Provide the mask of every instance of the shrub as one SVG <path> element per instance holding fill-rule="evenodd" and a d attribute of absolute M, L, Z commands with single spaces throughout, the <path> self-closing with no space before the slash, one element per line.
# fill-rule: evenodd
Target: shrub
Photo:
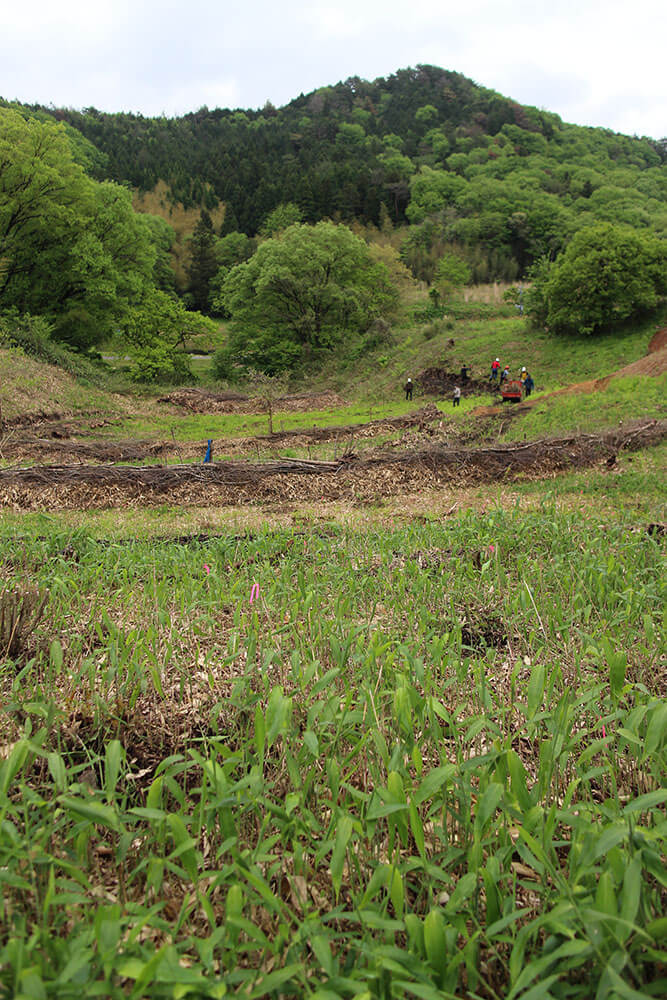
<path fill-rule="evenodd" d="M 656 237 L 625 228 L 605 224 L 586 228 L 577 233 L 561 256 L 551 266 L 543 261 L 531 272 L 533 285 L 527 298 L 527 309 L 536 321 L 558 334 L 593 334 L 614 328 L 624 321 L 636 318 L 658 306 L 667 289 L 667 244 Z"/>
<path fill-rule="evenodd" d="M 164 342 L 157 341 L 147 346 L 135 349 L 134 358 L 129 370 L 130 377 L 133 381 L 143 383 L 164 383 L 171 384 L 194 381 L 195 377 L 190 368 L 189 358 L 183 352 Z"/>
<path fill-rule="evenodd" d="M 0 314 L 0 344 L 19 348 L 32 357 L 58 367 L 77 377 L 84 378 L 94 378 L 97 374 L 96 369 L 88 358 L 76 352 L 69 350 L 51 339 L 51 325 L 44 317 L 19 314 L 17 310 L 12 309 Z"/>

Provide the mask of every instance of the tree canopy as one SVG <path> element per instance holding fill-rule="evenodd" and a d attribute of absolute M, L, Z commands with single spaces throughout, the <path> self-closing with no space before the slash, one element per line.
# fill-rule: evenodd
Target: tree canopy
<path fill-rule="evenodd" d="M 80 136 L 72 149 L 70 130 L 44 116 L 24 115 L 14 108 L 0 108 L 0 309 L 17 315 L 43 317 L 53 337 L 83 350 L 97 345 L 113 335 L 122 334 L 143 359 L 144 371 L 162 375 L 183 373 L 183 358 L 177 347 L 184 334 L 199 318 L 188 313 L 174 293 L 173 273 L 168 262 L 174 233 L 163 219 L 134 212 L 130 190 L 112 181 L 97 181 L 88 176 L 78 160 L 96 164 L 94 156 L 83 157 L 85 142 Z M 214 258 L 212 272 L 219 266 Z"/>
<path fill-rule="evenodd" d="M 541 323 L 558 333 L 593 334 L 606 330 L 656 307 L 660 300 L 667 292 L 667 243 L 649 234 L 638 233 L 628 228 L 606 224 L 587 228 L 577 233 L 560 257 L 551 264 L 544 263 L 536 269 L 533 285 L 528 296 L 528 311 Z"/>
<path fill-rule="evenodd" d="M 385 264 L 374 260 L 365 243 L 345 226 L 323 221 L 314 226 L 293 224 L 279 236 L 265 240 L 249 260 L 234 267 L 225 277 L 217 306 L 231 314 L 235 329 L 231 339 L 231 349 L 242 362 L 270 372 L 288 367 L 301 357 L 310 355 L 317 348 L 329 346 L 346 333 L 364 331 L 371 321 L 393 305 L 396 295 Z"/>
<path fill-rule="evenodd" d="M 245 112 L 205 108 L 177 119 L 63 110 L 55 112 L 99 150 L 96 177 L 106 163 L 107 177 L 147 191 L 166 181 L 173 199 L 188 207 L 209 207 L 221 200 L 225 205 L 224 231 L 271 236 L 297 220 L 311 223 L 327 218 L 378 226 L 388 216 L 396 226 L 409 224 L 403 258 L 418 278 L 431 281 L 443 246 L 455 244 L 471 266 L 472 281 L 513 280 L 544 254 L 556 255 L 578 229 L 605 221 L 667 235 L 667 151 L 664 143 L 566 124 L 555 114 L 521 105 L 456 73 L 422 64 L 370 82 L 355 77 L 298 97 L 284 107 Z"/>
<path fill-rule="evenodd" d="M 154 282 L 154 269 L 159 256 L 158 231 L 150 221 L 133 212 L 130 192 L 112 182 L 93 182 L 75 161 L 63 126 L 25 118 L 15 111 L 0 108 L 0 308 L 16 307 L 20 312 L 43 315 L 53 323 L 56 337 L 83 348 L 98 343 L 123 324 L 137 301 Z"/>

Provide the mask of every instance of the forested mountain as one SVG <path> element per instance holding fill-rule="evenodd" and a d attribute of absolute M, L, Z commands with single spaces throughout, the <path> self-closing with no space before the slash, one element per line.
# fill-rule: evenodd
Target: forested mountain
<path fill-rule="evenodd" d="M 0 103 L 0 313 L 39 318 L 51 335 L 81 349 L 95 348 L 110 337 L 123 336 L 135 355 L 137 378 L 180 377 L 185 335 L 213 316 L 231 318 L 230 360 L 275 371 L 364 332 L 392 306 L 391 279 L 407 273 L 430 284 L 434 306 L 451 283 L 532 277 L 536 317 L 550 326 L 592 332 L 655 307 L 667 290 L 664 268 L 667 227 L 667 143 L 568 124 L 550 112 L 522 106 L 456 73 L 421 65 L 372 82 L 356 78 L 300 96 L 285 107 L 248 111 L 204 108 L 176 119 Z M 583 281 L 593 300 L 572 312 L 572 288 L 579 294 Z M 608 281 L 609 260 L 614 260 L 615 283 Z"/>
<path fill-rule="evenodd" d="M 173 199 L 187 207 L 211 208 L 220 201 L 227 206 L 222 231 L 256 234 L 271 211 L 283 203 L 294 203 L 305 223 L 330 218 L 379 225 L 412 223 L 403 247 L 403 257 L 417 275 L 429 281 L 443 248 L 453 244 L 466 254 L 475 280 L 499 277 L 514 279 L 540 256 L 557 254 L 576 230 L 591 222 L 606 221 L 667 233 L 667 179 L 665 142 L 620 135 L 606 130 L 564 124 L 556 114 L 524 106 L 476 84 L 460 74 L 429 66 L 421 66 L 370 82 L 356 78 L 300 96 L 280 110 L 267 104 L 261 111 L 201 110 L 175 119 L 61 109 L 40 109 L 67 123 L 92 143 L 98 154 L 89 167 L 97 179 L 112 179 L 146 192 L 164 180 Z"/>

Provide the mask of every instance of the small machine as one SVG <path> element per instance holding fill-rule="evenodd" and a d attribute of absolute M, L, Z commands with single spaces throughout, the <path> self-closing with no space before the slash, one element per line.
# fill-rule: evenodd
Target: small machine
<path fill-rule="evenodd" d="M 518 379 L 504 381 L 500 388 L 503 401 L 521 402 L 525 395 L 524 384 Z"/>

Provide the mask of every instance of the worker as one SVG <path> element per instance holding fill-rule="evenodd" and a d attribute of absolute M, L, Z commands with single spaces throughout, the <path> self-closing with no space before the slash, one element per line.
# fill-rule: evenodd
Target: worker
<path fill-rule="evenodd" d="M 497 381 L 499 373 L 500 365 L 499 358 L 496 358 L 494 362 L 492 363 L 491 368 L 490 381 Z"/>
<path fill-rule="evenodd" d="M 521 367 L 520 380 L 523 383 L 521 384 L 525 383 L 525 380 L 527 376 L 527 370 L 525 366 Z"/>
<path fill-rule="evenodd" d="M 208 439 L 207 445 L 207 450 L 204 459 L 204 464 L 211 463 L 213 454 L 213 443 L 212 439 Z"/>
<path fill-rule="evenodd" d="M 510 370 L 509 365 L 506 365 L 502 372 L 501 371 L 500 380 L 501 384 L 504 382 L 509 380 L 510 374 Z"/>
<path fill-rule="evenodd" d="M 453 390 L 453 407 L 457 407 L 460 405 L 461 393 L 461 389 L 459 386 L 455 386 Z"/>
<path fill-rule="evenodd" d="M 405 395 L 406 400 L 412 400 L 413 389 L 413 385 L 412 381 L 410 377 L 408 377 L 405 387 L 404 386 L 406 397 Z"/>
<path fill-rule="evenodd" d="M 535 384 L 533 378 L 527 371 L 525 377 L 523 384 L 524 384 L 525 395 L 529 397 L 534 388 Z"/>
<path fill-rule="evenodd" d="M 467 364 L 463 364 L 461 368 L 460 374 L 460 378 L 463 383 L 467 382 L 469 378 L 469 370 Z"/>

